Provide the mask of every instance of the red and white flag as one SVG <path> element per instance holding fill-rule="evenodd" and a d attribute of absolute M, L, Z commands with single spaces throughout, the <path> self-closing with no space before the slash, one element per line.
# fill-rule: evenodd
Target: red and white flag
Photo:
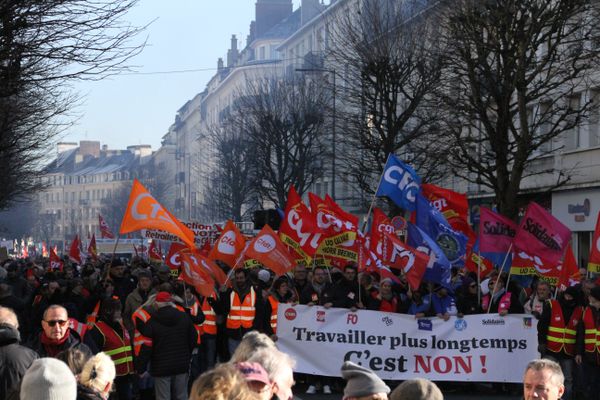
<path fill-rule="evenodd" d="M 115 236 L 111 230 L 106 222 L 100 214 L 98 214 L 99 222 L 99 226 L 101 234 L 101 238 L 115 239 Z"/>
<path fill-rule="evenodd" d="M 383 257 L 383 261 L 392 268 L 396 268 L 403 271 L 410 286 L 414 290 L 418 289 L 425 273 L 430 260 L 428 255 L 417 250 L 402 242 L 396 236 L 384 233 Z"/>
<path fill-rule="evenodd" d="M 150 245 L 148 255 L 149 255 L 149 259 L 155 261 L 162 261 L 162 254 L 160 254 L 158 247 L 156 244 L 156 241 L 153 240 Z"/>
<path fill-rule="evenodd" d="M 592 239 L 589 260 L 587 267 L 588 271 L 595 273 L 600 273 L 600 211 L 598 214 L 597 221 L 594 234 Z"/>
<path fill-rule="evenodd" d="M 62 259 L 60 259 L 56 253 L 55 249 L 50 248 L 50 252 L 49 255 L 49 259 L 50 269 L 53 270 L 57 270 L 61 272 L 63 271 L 63 268 L 64 264 Z"/>
<path fill-rule="evenodd" d="M 180 252 L 188 247 L 184 246 L 186 245 L 176 242 L 172 242 L 169 249 L 167 256 L 165 260 L 165 264 L 169 267 L 171 271 L 171 275 L 177 277 L 182 266 L 181 262 L 181 257 Z"/>
<path fill-rule="evenodd" d="M 228 220 L 223 229 L 219 237 L 215 242 L 208 256 L 212 260 L 219 260 L 233 268 L 245 247 L 246 241 L 243 235 L 233 221 Z"/>

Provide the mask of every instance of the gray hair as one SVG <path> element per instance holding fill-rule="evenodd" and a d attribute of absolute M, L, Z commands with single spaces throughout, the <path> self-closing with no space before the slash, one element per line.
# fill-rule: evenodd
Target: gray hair
<path fill-rule="evenodd" d="M 276 349 L 275 343 L 273 341 L 270 337 L 263 333 L 254 330 L 246 333 L 243 337 L 240 343 L 232 356 L 230 361 L 234 363 L 248 361 L 249 358 L 256 352 L 263 349 Z"/>
<path fill-rule="evenodd" d="M 553 383 L 559 386 L 564 386 L 564 376 L 562 370 L 560 366 L 557 362 L 547 359 L 536 359 L 529 362 L 525 370 L 525 373 L 530 370 L 537 371 L 547 370 L 552 373 L 551 380 Z"/>
<path fill-rule="evenodd" d="M 48 312 L 51 310 L 56 309 L 60 309 L 64 310 L 68 318 L 68 312 L 66 308 L 62 306 L 57 304 L 52 304 L 54 305 L 51 305 L 47 308 L 46 309 L 43 314 L 43 318 L 45 321 Z"/>
<path fill-rule="evenodd" d="M 19 328 L 19 325 L 17 316 L 14 311 L 10 308 L 0 306 L 0 324 L 5 324 L 17 329 Z"/>
<path fill-rule="evenodd" d="M 248 362 L 255 362 L 260 364 L 266 371 L 269 377 L 270 381 L 274 382 L 279 377 L 283 375 L 288 367 L 292 371 L 296 363 L 294 359 L 286 353 L 282 352 L 275 348 L 264 348 L 257 351 L 248 359 Z"/>

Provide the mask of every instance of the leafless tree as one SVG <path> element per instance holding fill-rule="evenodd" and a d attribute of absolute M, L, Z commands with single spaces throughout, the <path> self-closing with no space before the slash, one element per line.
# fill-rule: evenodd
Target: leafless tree
<path fill-rule="evenodd" d="M 423 178 L 432 181 L 441 176 L 439 157 L 433 159 L 421 149 L 427 146 L 431 147 L 436 141 L 428 139 L 436 129 L 437 115 L 425 101 L 439 81 L 443 63 L 443 53 L 439 48 L 437 25 L 438 13 L 423 4 L 428 2 L 378 0 L 357 0 L 352 2 L 358 11 L 335 13 L 330 23 L 329 49 L 325 52 L 328 62 L 327 68 L 332 69 L 341 83 L 337 85 L 338 104 L 337 109 L 338 131 L 343 133 L 338 142 L 342 145 L 339 152 L 344 155 L 345 172 L 350 175 L 364 193 L 374 193 L 388 155 L 392 153 L 413 166 Z"/>
<path fill-rule="evenodd" d="M 257 208 L 256 199 L 257 194 L 252 176 L 253 161 L 256 155 L 252 142 L 244 133 L 246 122 L 246 114 L 242 109 L 236 108 L 223 118 L 220 124 L 209 127 L 207 134 L 200 138 L 215 149 L 215 173 L 210 178 L 211 184 L 205 197 L 204 206 L 208 208 L 207 213 L 220 220 L 231 219 L 238 221 L 248 219 L 248 213 Z"/>
<path fill-rule="evenodd" d="M 447 13 L 443 27 L 449 63 L 438 95 L 446 110 L 444 131 L 447 135 L 446 143 L 452 172 L 467 181 L 481 184 L 495 194 L 499 212 L 516 219 L 518 211 L 517 198 L 524 180 L 544 174 L 553 174 L 554 186 L 565 184 L 569 179 L 568 171 L 556 171 L 542 158 L 561 149 L 562 144 L 575 139 L 575 128 L 586 121 L 594 104 L 591 98 L 580 95 L 597 84 L 594 77 L 598 64 L 597 2 L 584 0 L 563 0 L 549 1 L 527 0 L 505 0 L 485 1 L 462 0 L 449 2 L 444 6 Z"/>
<path fill-rule="evenodd" d="M 302 77 L 292 80 L 268 79 L 249 81 L 240 92 L 238 106 L 243 118 L 240 127 L 254 153 L 250 157 L 252 164 L 252 175 L 259 198 L 262 202 L 271 201 L 275 206 L 284 207 L 289 189 L 292 184 L 300 194 L 307 191 L 313 183 L 323 172 L 321 160 L 328 157 L 328 148 L 325 144 L 325 136 L 328 128 L 325 122 L 323 109 L 330 102 L 330 96 L 319 83 Z"/>
<path fill-rule="evenodd" d="M 5 172 L 0 179 L 3 190 L 0 194 L 0 208 L 6 208 L 10 203 L 43 187 L 40 179 L 41 165 L 45 160 L 45 152 L 59 134 L 73 122 L 73 107 L 78 104 L 79 99 L 72 90 L 71 84 L 76 80 L 88 79 L 97 80 L 124 70 L 129 59 L 140 52 L 144 43 L 134 42 L 142 28 L 131 27 L 122 19 L 138 0 L 97 1 L 93 0 L 7 0 L 0 3 L 0 164 Z"/>
<path fill-rule="evenodd" d="M 124 183 L 116 187 L 110 192 L 110 196 L 101 200 L 102 205 L 101 208 L 101 214 L 108 225 L 116 236 L 117 235 L 127 206 L 129 197 L 131 190 L 131 182 L 122 182 Z"/>

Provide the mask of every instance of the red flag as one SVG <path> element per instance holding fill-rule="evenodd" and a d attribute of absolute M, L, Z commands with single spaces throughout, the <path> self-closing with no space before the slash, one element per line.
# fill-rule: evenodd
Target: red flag
<path fill-rule="evenodd" d="M 90 256 L 91 256 L 93 260 L 97 260 L 97 247 L 96 242 L 95 233 L 94 233 L 89 243 L 87 251 Z"/>
<path fill-rule="evenodd" d="M 220 285 L 222 285 L 227 281 L 227 277 L 223 270 L 214 262 L 197 251 L 192 251 L 188 249 L 185 249 L 180 252 L 183 253 L 189 253 L 190 258 L 201 268 L 205 271 L 208 272 L 212 279 Z"/>
<path fill-rule="evenodd" d="M 158 261 L 162 261 L 162 253 L 161 255 L 155 241 L 153 240 L 150 245 L 148 253 L 149 255 L 149 259 L 151 260 Z"/>
<path fill-rule="evenodd" d="M 214 290 L 214 282 L 209 274 L 200 264 L 199 260 L 193 256 L 186 248 L 180 252 L 182 266 L 180 278 L 185 282 L 195 288 L 197 292 L 206 297 L 210 296 Z"/>
<path fill-rule="evenodd" d="M 124 234 L 145 228 L 161 230 L 172 234 L 178 237 L 191 248 L 195 248 L 194 239 L 194 233 L 184 225 L 167 210 L 154 199 L 154 198 L 136 178 L 133 184 L 125 214 L 122 221 L 120 229 L 120 234 Z"/>
<path fill-rule="evenodd" d="M 579 270 L 572 248 L 570 244 L 569 244 L 566 251 L 565 256 L 563 261 L 558 284 L 560 289 L 564 291 L 567 287 L 572 286 L 570 280 L 575 277 L 579 274 Z"/>
<path fill-rule="evenodd" d="M 101 234 L 101 238 L 115 239 L 115 236 L 111 230 L 106 222 L 100 214 L 98 214 L 99 222 L 99 226 Z"/>
<path fill-rule="evenodd" d="M 246 250 L 246 256 L 255 259 L 273 271 L 277 275 L 283 275 L 296 266 L 295 261 L 277 235 L 269 225 L 265 225 L 261 231 L 257 235 L 249 244 Z"/>
<path fill-rule="evenodd" d="M 528 207 L 515 236 L 515 243 L 518 244 L 519 248 L 532 255 L 542 257 L 550 264 L 556 265 L 562 260 L 566 247 L 570 241 L 571 231 L 563 224 L 542 207 L 535 202 L 531 202 Z"/>
<path fill-rule="evenodd" d="M 464 222 L 468 221 L 468 202 L 466 194 L 459 193 L 454 191 L 431 184 L 421 184 L 421 190 L 424 197 L 429 200 L 430 203 L 442 213 L 453 229 L 462 231 L 464 228 Z"/>
<path fill-rule="evenodd" d="M 322 230 L 324 238 L 316 253 L 328 260 L 334 265 L 341 267 L 351 262 L 358 262 L 358 256 L 359 248 L 357 240 L 358 218 L 344 211 L 331 199 L 324 201 L 312 193 L 308 193 L 311 205 L 311 211 L 316 214 L 317 226 Z"/>
<path fill-rule="evenodd" d="M 322 239 L 322 232 L 317 226 L 316 217 L 303 202 L 293 186 L 291 186 L 288 195 L 284 219 L 280 225 L 278 233 L 283 243 L 292 248 L 299 257 L 300 260 L 304 261 L 307 265 L 311 263 Z"/>
<path fill-rule="evenodd" d="M 589 260 L 587 267 L 588 271 L 595 273 L 600 273 L 600 211 L 598 214 L 596 226 L 591 245 Z"/>
<path fill-rule="evenodd" d="M 169 251 L 165 260 L 165 264 L 169 267 L 171 271 L 171 275 L 176 277 L 179 276 L 179 272 L 181 267 L 181 257 L 180 252 L 185 249 L 187 249 L 185 245 L 177 242 L 173 242 L 170 246 Z"/>
<path fill-rule="evenodd" d="M 221 234 L 217 240 L 216 240 L 214 245 L 208 256 L 211 260 L 219 260 L 231 267 L 235 266 L 237 260 L 244 249 L 246 241 L 243 235 L 233 221 L 228 220 L 223 229 Z"/>
<path fill-rule="evenodd" d="M 64 263 L 63 262 L 58 256 L 56 253 L 55 249 L 50 248 L 50 252 L 49 256 L 50 268 L 53 270 L 58 270 L 61 272 L 63 271 L 63 267 Z"/>
<path fill-rule="evenodd" d="M 557 284 L 561 273 L 560 266 L 561 261 L 554 263 L 544 258 L 531 254 L 525 250 L 520 248 L 519 245 L 515 245 L 512 261 L 511 274 L 516 275 L 537 275 L 539 276 L 553 285 Z"/>
<path fill-rule="evenodd" d="M 430 259 L 428 255 L 417 250 L 409 246 L 401 241 L 395 236 L 385 233 L 384 236 L 383 257 L 383 261 L 393 268 L 401 269 L 405 273 L 407 281 L 413 290 L 418 289 Z"/>
<path fill-rule="evenodd" d="M 207 238 L 204 242 L 202 246 L 199 250 L 199 253 L 203 255 L 204 257 L 208 257 L 209 254 L 212 248 L 211 244 L 209 239 Z"/>
<path fill-rule="evenodd" d="M 81 243 L 78 237 L 78 235 L 76 235 L 72 242 L 70 247 L 69 254 L 70 259 L 77 263 L 78 264 L 82 264 L 81 254 L 81 250 L 80 249 Z"/>
<path fill-rule="evenodd" d="M 395 232 L 395 228 L 389 219 L 382 210 L 376 207 L 373 210 L 373 218 L 371 227 L 370 238 L 370 250 L 380 257 L 384 256 L 383 255 L 383 242 L 385 233 L 394 234 Z"/>
<path fill-rule="evenodd" d="M 513 242 L 518 228 L 515 222 L 485 207 L 480 207 L 480 228 L 479 226 L 480 241 L 479 247 L 481 252 L 507 253 Z"/>

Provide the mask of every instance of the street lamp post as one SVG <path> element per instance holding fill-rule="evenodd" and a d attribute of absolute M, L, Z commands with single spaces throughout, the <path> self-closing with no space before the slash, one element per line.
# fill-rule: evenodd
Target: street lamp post
<path fill-rule="evenodd" d="M 332 90 L 333 88 L 332 99 L 333 112 L 332 119 L 332 141 L 331 148 L 332 152 L 331 161 L 332 172 L 331 179 L 332 185 L 331 192 L 331 196 L 334 201 L 336 200 L 336 71 L 332 69 L 316 68 L 296 68 L 295 70 L 299 72 L 326 72 L 332 74 Z"/>

